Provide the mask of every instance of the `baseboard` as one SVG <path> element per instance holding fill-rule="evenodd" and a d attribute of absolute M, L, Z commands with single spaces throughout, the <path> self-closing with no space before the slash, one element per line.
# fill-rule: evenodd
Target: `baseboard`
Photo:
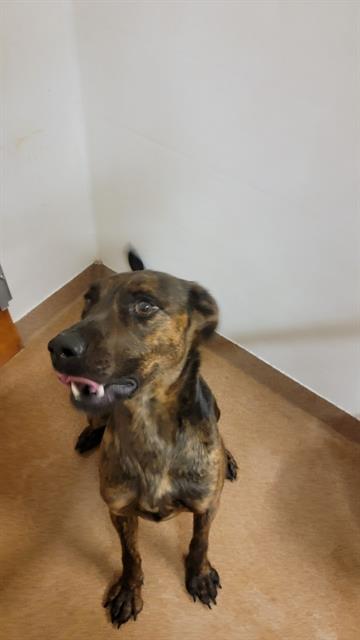
<path fill-rule="evenodd" d="M 220 355 L 264 385 L 316 418 L 327 424 L 347 438 L 360 443 L 360 423 L 358 419 L 352 416 L 265 362 L 250 352 L 217 333 L 214 338 L 208 343 L 208 348 Z M 48 298 L 16 323 L 20 335 L 25 346 L 34 334 L 38 331 L 58 313 L 84 293 L 91 283 L 115 272 L 101 263 L 94 263 Z"/>
<path fill-rule="evenodd" d="M 275 368 L 248 351 L 244 348 L 217 334 L 209 344 L 209 348 L 274 392 L 285 398 L 292 404 L 325 423 L 345 437 L 356 442 L 360 442 L 360 421 L 355 417 L 351 415 Z"/>

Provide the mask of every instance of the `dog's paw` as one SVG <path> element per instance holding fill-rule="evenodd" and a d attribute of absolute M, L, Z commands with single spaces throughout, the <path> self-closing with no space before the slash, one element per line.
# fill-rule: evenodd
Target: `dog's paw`
<path fill-rule="evenodd" d="M 112 624 L 118 627 L 127 622 L 132 618 L 135 620 L 143 607 L 143 601 L 141 597 L 141 586 L 134 586 L 120 580 L 114 584 L 110 590 L 104 605 L 104 607 L 108 609 Z"/>
<path fill-rule="evenodd" d="M 105 428 L 105 426 L 95 428 L 88 426 L 83 430 L 78 438 L 77 442 L 75 446 L 75 450 L 82 454 L 98 446 L 101 442 Z"/>
<path fill-rule="evenodd" d="M 236 461 L 235 459 L 230 452 L 226 449 L 225 451 L 226 461 L 226 479 L 233 481 L 237 479 L 238 466 Z"/>
<path fill-rule="evenodd" d="M 209 565 L 209 570 L 206 572 L 199 575 L 195 575 L 190 568 L 187 570 L 186 585 L 187 590 L 195 602 L 197 598 L 211 609 L 211 603 L 216 605 L 217 591 L 221 587 L 219 575 L 215 569 Z"/>

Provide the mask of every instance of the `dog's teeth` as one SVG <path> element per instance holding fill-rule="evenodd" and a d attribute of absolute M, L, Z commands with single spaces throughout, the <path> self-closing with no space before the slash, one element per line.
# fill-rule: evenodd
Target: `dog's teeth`
<path fill-rule="evenodd" d="M 74 382 L 71 382 L 71 389 L 73 394 L 76 400 L 77 399 L 79 398 L 81 394 L 78 388 Z"/>
<path fill-rule="evenodd" d="M 103 385 L 99 385 L 99 387 L 97 389 L 96 393 L 97 397 L 101 398 L 102 397 L 104 396 L 105 390 L 104 392 L 104 387 Z"/>

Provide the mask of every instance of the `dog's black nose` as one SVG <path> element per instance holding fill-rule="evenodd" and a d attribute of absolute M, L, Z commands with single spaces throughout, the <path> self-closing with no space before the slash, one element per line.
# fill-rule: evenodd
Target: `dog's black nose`
<path fill-rule="evenodd" d="M 53 356 L 64 358 L 73 358 L 82 356 L 86 350 L 87 345 L 84 339 L 78 331 L 67 331 L 59 334 L 48 343 L 48 349 Z"/>

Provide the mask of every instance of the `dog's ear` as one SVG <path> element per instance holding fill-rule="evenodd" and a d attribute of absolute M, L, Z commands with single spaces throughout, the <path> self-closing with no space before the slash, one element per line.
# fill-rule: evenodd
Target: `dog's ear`
<path fill-rule="evenodd" d="M 129 248 L 127 254 L 128 262 L 130 267 L 132 271 L 144 270 L 145 268 L 143 261 L 141 259 L 135 251 L 131 248 Z"/>
<path fill-rule="evenodd" d="M 213 334 L 218 324 L 219 315 L 219 311 L 217 303 L 208 291 L 196 283 L 190 283 L 189 298 L 189 307 L 191 316 L 195 326 L 195 336 L 201 340 L 206 340 Z"/>

